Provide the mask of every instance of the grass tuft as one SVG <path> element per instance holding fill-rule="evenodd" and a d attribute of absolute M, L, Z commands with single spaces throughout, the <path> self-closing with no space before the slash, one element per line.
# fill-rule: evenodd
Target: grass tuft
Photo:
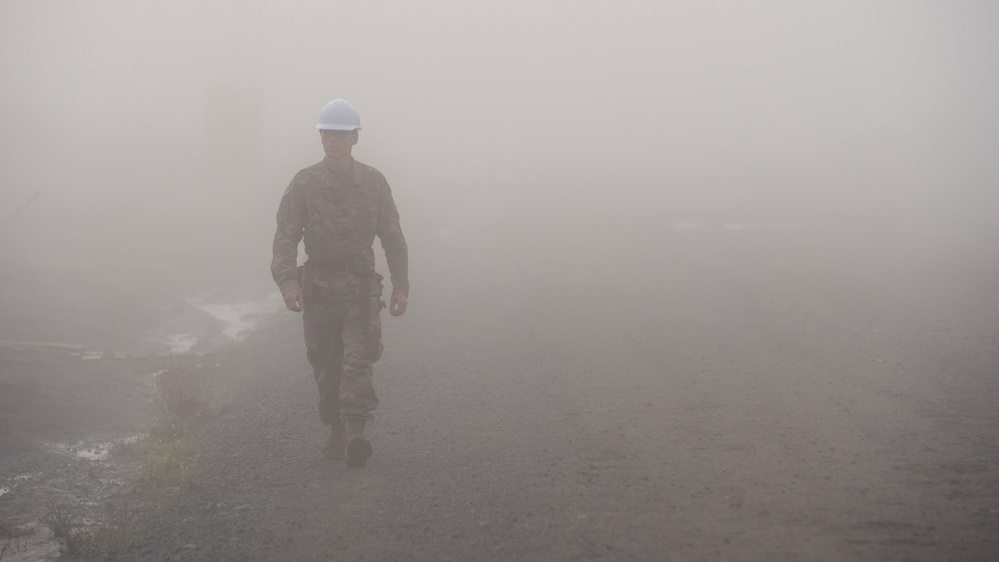
<path fill-rule="evenodd" d="M 52 530 L 56 538 L 66 538 L 70 536 L 76 528 L 82 524 L 82 519 L 75 514 L 69 511 L 63 506 L 53 503 L 48 506 L 47 511 L 39 521 Z"/>
<path fill-rule="evenodd" d="M 177 488 L 186 484 L 192 474 L 200 449 L 200 441 L 196 434 L 191 433 L 168 441 L 147 441 L 147 447 L 139 474 L 139 490 L 150 493 L 154 498 L 158 496 L 158 492 L 168 488 Z"/>
<path fill-rule="evenodd" d="M 72 533 L 67 539 L 64 554 L 80 557 L 90 560 L 102 560 L 123 554 L 133 549 L 141 543 L 141 539 L 135 519 L 127 512 L 115 520 L 83 530 Z"/>
<path fill-rule="evenodd" d="M 90 560 L 101 560 L 122 554 L 132 549 L 141 542 L 136 521 L 129 512 L 124 512 L 114 520 L 85 527 L 83 519 L 60 505 L 51 504 L 41 522 L 50 528 L 56 537 L 64 540 L 64 545 L 60 550 L 61 554 Z"/>

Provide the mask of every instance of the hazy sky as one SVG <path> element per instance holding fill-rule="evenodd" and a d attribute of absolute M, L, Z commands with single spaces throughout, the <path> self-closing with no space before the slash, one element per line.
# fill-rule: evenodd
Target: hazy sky
<path fill-rule="evenodd" d="M 69 255 L 104 260 L 161 255 L 180 264 L 228 257 L 267 260 L 277 201 L 294 172 L 323 156 L 314 123 L 322 104 L 338 96 L 351 100 L 361 111 L 363 131 L 354 156 L 383 170 L 393 187 L 407 233 L 425 246 L 443 232 L 454 236 L 498 234 L 518 224 L 557 223 L 607 214 L 617 220 L 810 220 L 826 209 L 866 205 L 876 212 L 925 210 L 942 204 L 971 212 L 996 209 L 999 136 L 999 4 L 986 1 L 664 2 L 514 1 L 329 2 L 4 0 L 0 5 L 0 221 L 38 191 L 42 194 L 0 237 L 0 257 L 24 255 L 56 259 Z"/>

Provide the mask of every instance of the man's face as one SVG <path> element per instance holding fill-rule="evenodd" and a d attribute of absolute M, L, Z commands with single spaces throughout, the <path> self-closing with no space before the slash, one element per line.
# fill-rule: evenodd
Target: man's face
<path fill-rule="evenodd" d="M 358 135 L 357 131 L 344 131 L 320 130 L 321 139 L 325 154 L 331 157 L 337 158 L 351 155 L 352 147 L 358 142 Z"/>

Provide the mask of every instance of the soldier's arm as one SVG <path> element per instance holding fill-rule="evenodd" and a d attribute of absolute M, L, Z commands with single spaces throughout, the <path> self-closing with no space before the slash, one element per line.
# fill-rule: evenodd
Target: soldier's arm
<path fill-rule="evenodd" d="M 408 247 L 401 228 L 399 214 L 390 189 L 386 182 L 380 203 L 379 210 L 377 233 L 384 251 L 390 274 L 393 295 L 408 296 L 409 290 L 408 267 Z"/>
<path fill-rule="evenodd" d="M 272 275 L 282 294 L 287 295 L 290 290 L 300 290 L 297 268 L 297 256 L 299 244 L 304 234 L 306 212 L 304 200 L 301 190 L 296 187 L 294 179 L 282 197 L 277 214 L 277 225 L 273 243 L 273 255 L 271 267 Z"/>

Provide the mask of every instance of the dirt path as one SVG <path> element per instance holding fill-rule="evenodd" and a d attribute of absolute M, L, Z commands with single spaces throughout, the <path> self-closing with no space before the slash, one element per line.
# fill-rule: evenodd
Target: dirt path
<path fill-rule="evenodd" d="M 996 560 L 999 556 L 999 328 L 997 257 L 985 245 L 960 258 L 946 251 L 917 258 L 859 244 L 835 252 L 827 234 L 773 232 L 743 236 L 696 232 L 668 238 L 657 255 L 618 259 L 622 270 L 645 266 L 650 275 L 616 278 L 603 272 L 547 281 L 498 275 L 489 290 L 456 284 L 429 288 L 404 321 L 386 321 L 387 355 L 379 364 L 380 416 L 371 433 L 377 452 L 363 471 L 327 464 L 317 456 L 323 435 L 313 410 L 313 391 L 295 318 L 256 340 L 254 373 L 221 391 L 224 413 L 208 426 L 201 472 L 176 509 L 149 522 L 154 535 L 137 559 L 534 560 Z"/>

